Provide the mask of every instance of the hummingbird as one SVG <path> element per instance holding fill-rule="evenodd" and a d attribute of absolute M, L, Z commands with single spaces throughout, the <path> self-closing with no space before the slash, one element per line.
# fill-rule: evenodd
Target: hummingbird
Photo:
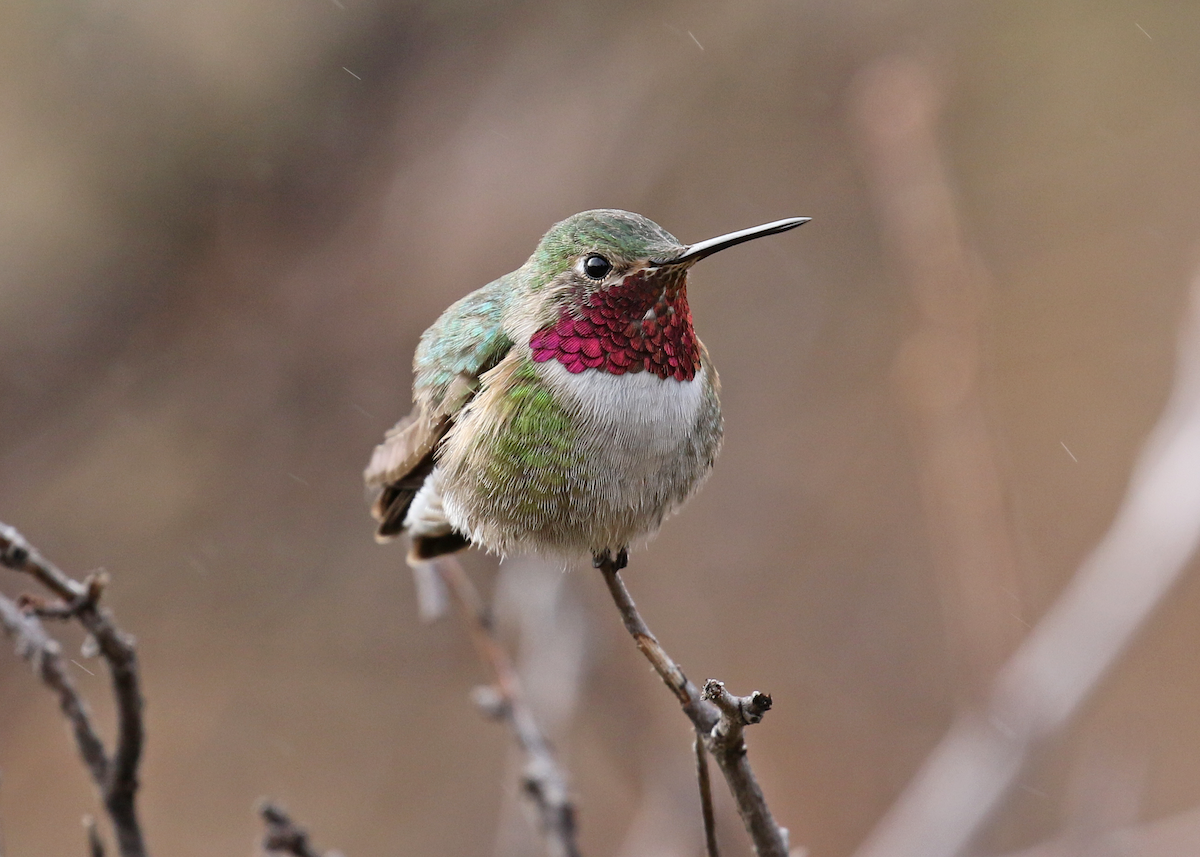
<path fill-rule="evenodd" d="M 717 373 L 694 329 L 687 296 L 688 274 L 694 263 L 728 247 L 797 227 L 811 218 L 787 218 L 686 246 L 644 215 L 608 209 L 580 212 L 550 227 L 524 265 L 453 303 L 421 337 L 414 358 L 413 411 L 384 435 L 363 474 L 367 486 L 377 492 L 372 509 L 380 542 L 407 531 L 411 537 L 410 564 L 475 545 L 500 554 L 529 550 L 569 558 L 586 554 L 624 566 L 630 544 L 649 537 L 699 488 L 712 469 L 724 436 Z"/>

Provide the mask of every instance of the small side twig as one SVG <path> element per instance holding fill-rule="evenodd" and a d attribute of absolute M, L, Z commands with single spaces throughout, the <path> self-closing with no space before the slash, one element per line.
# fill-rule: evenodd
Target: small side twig
<path fill-rule="evenodd" d="M 724 683 L 715 679 L 708 679 L 705 684 L 702 694 L 703 699 L 713 702 L 721 712 L 721 718 L 711 732 L 714 748 L 722 752 L 745 753 L 743 733 L 745 727 L 759 723 L 772 705 L 772 697 L 755 690 L 750 696 L 740 697 L 732 695 L 725 687 Z"/>
<path fill-rule="evenodd" d="M 707 754 L 702 737 L 697 733 L 693 745 L 704 826 L 707 857 L 719 857 L 719 852 L 715 829 L 715 816 L 713 804 L 707 758 Z"/>
<path fill-rule="evenodd" d="M 263 839 L 262 848 L 269 854 L 287 854 L 296 857 L 323 857 L 322 853 L 318 851 L 311 845 L 307 831 L 295 823 L 284 809 L 270 800 L 264 800 L 259 807 L 259 814 L 267 828 Z"/>
<path fill-rule="evenodd" d="M 495 636 L 490 613 L 472 582 L 454 556 L 444 556 L 432 561 L 463 618 L 480 659 L 494 676 L 495 687 L 475 694 L 476 702 L 489 717 L 507 722 L 526 758 L 522 784 L 524 793 L 536 809 L 548 852 L 553 857 L 579 857 L 575 809 L 569 793 L 566 778 L 524 697 L 519 678 L 506 651 Z"/>
<path fill-rule="evenodd" d="M 26 597 L 27 611 L 8 599 L 0 599 L 4 630 L 17 641 L 18 652 L 29 661 L 43 681 L 59 696 L 60 706 L 71 724 L 81 754 L 99 790 L 107 813 L 114 827 L 120 857 L 146 857 L 147 853 L 136 810 L 137 774 L 144 742 L 143 701 L 134 638 L 119 628 L 108 611 L 98 604 L 107 578 L 104 574 L 90 575 L 84 583 L 67 575 L 43 557 L 16 529 L 0 522 L 0 565 L 35 578 L 63 603 L 48 604 Z M 89 632 L 108 668 L 117 712 L 117 734 L 113 754 L 108 755 L 62 662 L 60 647 L 43 630 L 38 615 L 59 619 L 75 618 Z"/>
<path fill-rule="evenodd" d="M 24 594 L 18 597 L 18 605 L 24 610 L 42 618 L 65 620 L 76 618 L 86 609 L 95 609 L 109 581 L 108 575 L 101 571 L 87 576 L 83 582 L 84 591 L 80 594 L 60 601 L 51 602 L 32 594 Z"/>
<path fill-rule="evenodd" d="M 787 831 L 775 822 L 749 762 L 740 728 L 758 720 L 744 720 L 736 728 L 732 724 L 743 717 L 731 718 L 717 704 L 705 698 L 662 647 L 641 617 L 619 573 L 620 563 L 607 554 L 596 561 L 626 627 L 640 650 L 675 696 L 700 735 L 705 736 L 706 745 L 724 776 L 758 857 L 788 857 Z M 736 743 L 713 735 L 726 718 L 730 721 L 725 730 L 737 730 Z M 769 695 L 755 694 L 761 698 L 757 703 L 747 703 L 747 711 L 766 703 L 763 713 L 770 705 Z"/>

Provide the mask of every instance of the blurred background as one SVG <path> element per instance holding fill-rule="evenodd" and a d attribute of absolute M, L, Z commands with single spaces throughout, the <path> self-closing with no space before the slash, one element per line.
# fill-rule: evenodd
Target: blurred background
<path fill-rule="evenodd" d="M 690 305 L 725 385 L 726 448 L 707 487 L 632 561 L 625 578 L 651 627 L 692 678 L 772 692 L 776 709 L 749 734 L 751 757 L 776 817 L 813 856 L 851 854 L 949 726 L 1055 598 L 1114 516 L 1136 454 L 1170 390 L 1175 338 L 1200 244 L 1200 5 L 1163 2 L 631 2 L 16 0 L 0 14 L 0 516 L 76 576 L 103 566 L 113 578 L 105 600 L 141 644 L 149 733 L 140 806 L 152 850 L 182 857 L 253 853 L 260 795 L 279 798 L 324 846 L 352 856 L 541 854 L 520 808 L 510 734 L 480 716 L 467 694 L 486 678 L 457 619 L 421 625 L 402 545 L 376 546 L 359 475 L 374 444 L 407 408 L 416 338 L 452 300 L 523 263 L 546 227 L 580 209 L 615 206 L 644 213 L 687 242 L 794 214 L 815 218 L 801 230 L 716 255 L 693 272 Z M 632 646 L 594 572 L 469 553 L 463 563 L 489 597 L 573 782 L 586 855 L 698 855 L 702 846 L 687 721 Z M 1043 747 L 972 848 L 980 854 L 1007 854 L 1097 823 L 1131 825 L 1176 817 L 1200 804 L 1200 580 L 1186 574 L 1067 732 Z M 15 656 L 0 656 L 0 819 L 6 856 L 83 853 L 82 815 L 98 807 L 52 699 Z M 110 724 L 104 667 L 78 654 L 79 635 L 64 630 L 82 688 Z M 723 788 L 717 802 L 727 855 L 750 852 Z M 13 596 L 29 584 L 8 574 L 0 589 Z"/>

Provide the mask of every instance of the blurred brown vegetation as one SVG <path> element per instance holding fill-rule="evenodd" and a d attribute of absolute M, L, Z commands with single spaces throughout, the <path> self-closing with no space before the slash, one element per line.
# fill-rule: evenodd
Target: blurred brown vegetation
<path fill-rule="evenodd" d="M 1012 587 L 990 602 L 997 646 L 1010 645 L 1042 614 L 1113 515 L 1140 440 L 1155 420 L 1169 386 L 1174 339 L 1200 231 L 1200 6 L 1163 2 L 634 3 L 323 0 L 181 3 L 164 0 L 16 0 L 0 14 L 0 515 L 71 572 L 107 567 L 109 604 L 139 640 L 149 706 L 142 810 L 151 847 L 164 856 L 245 854 L 258 833 L 255 798 L 276 795 L 327 844 L 350 855 L 519 853 L 529 842 L 502 808 L 514 788 L 507 734 L 481 719 L 466 694 L 483 676 L 456 624 L 419 625 L 402 548 L 374 545 L 359 473 L 380 433 L 407 409 L 411 354 L 420 333 L 455 298 L 520 264 L 549 224 L 586 207 L 636 209 L 688 242 L 791 214 L 815 217 L 805 229 L 716 256 L 695 271 L 690 303 L 723 379 L 728 441 L 711 482 L 647 549 L 635 552 L 626 579 L 653 629 L 694 680 L 720 676 L 736 692 L 771 691 L 777 707 L 749 737 L 756 768 L 777 818 L 817 857 L 852 852 L 941 735 L 969 686 L 954 599 L 946 596 L 944 533 L 929 519 L 927 459 L 898 356 L 923 316 L 880 198 L 879 147 L 864 138 L 864 77 L 898 54 L 927 67 L 935 94 L 933 142 L 964 240 L 981 267 L 973 386 L 1011 550 Z M 559 575 L 553 599 L 502 598 L 501 620 L 515 628 L 520 610 L 568 611 L 583 657 L 576 700 L 537 688 L 574 781 L 586 853 L 696 854 L 700 839 L 686 723 L 628 642 L 597 578 L 583 568 Z M 978 845 L 987 852 L 1030 846 L 1095 810 L 1088 783 L 1123 783 L 1125 821 L 1159 818 L 1200 804 L 1199 584 L 1187 579 L 1062 741 L 1046 748 Z M 51 701 L 16 658 L 0 657 L 0 813 L 7 855 L 83 853 L 78 816 L 96 807 Z M 723 835 L 734 855 L 746 848 L 722 794 Z M 486 590 L 498 579 L 493 558 L 465 560 Z M 99 702 L 105 681 L 80 669 L 78 681 Z"/>

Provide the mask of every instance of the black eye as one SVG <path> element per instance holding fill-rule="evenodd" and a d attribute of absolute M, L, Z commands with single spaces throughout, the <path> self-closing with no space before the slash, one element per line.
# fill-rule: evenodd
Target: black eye
<path fill-rule="evenodd" d="M 592 254 L 585 258 L 583 265 L 584 273 L 590 278 L 597 280 L 603 279 L 612 269 L 612 265 L 604 256 L 597 254 Z"/>

